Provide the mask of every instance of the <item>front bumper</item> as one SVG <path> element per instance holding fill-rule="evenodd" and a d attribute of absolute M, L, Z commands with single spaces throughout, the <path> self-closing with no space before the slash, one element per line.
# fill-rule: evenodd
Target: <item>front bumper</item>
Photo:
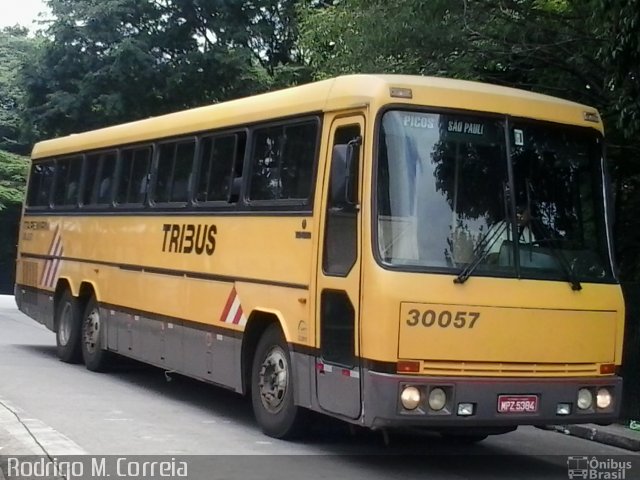
<path fill-rule="evenodd" d="M 518 378 L 428 377 L 388 374 L 365 370 L 363 375 L 364 411 L 361 421 L 368 427 L 430 427 L 435 428 L 466 427 L 506 427 L 522 425 L 542 425 L 588 423 L 610 423 L 619 417 L 622 394 L 622 378 L 615 376 L 599 377 L 545 378 Z M 447 406 L 437 413 L 429 409 L 425 397 L 417 409 L 410 411 L 403 408 L 400 399 L 400 392 L 406 386 L 415 386 L 424 393 L 435 387 L 443 387 L 447 393 Z M 535 395 L 538 399 L 538 410 L 533 413 L 498 413 L 498 399 L 499 395 Z M 586 410 L 577 409 L 576 403 L 578 391 L 582 388 L 590 388 L 594 394 L 594 406 Z M 608 388 L 614 398 L 608 409 L 598 409 L 595 405 L 595 392 L 602 387 Z M 457 414 L 458 403 L 473 403 L 476 407 L 472 416 L 461 416 Z M 556 410 L 559 403 L 571 404 L 569 415 L 559 415 Z"/>

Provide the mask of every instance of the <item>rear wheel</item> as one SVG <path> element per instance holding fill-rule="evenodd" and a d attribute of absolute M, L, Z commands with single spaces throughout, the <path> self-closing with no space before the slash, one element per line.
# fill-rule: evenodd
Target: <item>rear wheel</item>
<path fill-rule="evenodd" d="M 81 311 L 79 301 L 66 289 L 57 303 L 55 316 L 56 334 L 56 350 L 58 358 L 62 361 L 68 363 L 79 363 L 82 359 L 81 346 L 80 342 L 81 334 Z"/>
<path fill-rule="evenodd" d="M 82 349 L 82 354 L 87 369 L 98 372 L 108 370 L 110 353 L 102 348 L 105 329 L 101 318 L 98 304 L 95 298 L 91 297 L 86 306 L 82 320 L 82 339 L 81 343 Z"/>
<path fill-rule="evenodd" d="M 266 330 L 258 343 L 252 367 L 251 395 L 254 414 L 257 421 L 264 433 L 272 437 L 284 439 L 296 437 L 302 434 L 307 423 L 308 412 L 294 404 L 292 367 L 288 347 L 277 325 L 272 325 Z"/>

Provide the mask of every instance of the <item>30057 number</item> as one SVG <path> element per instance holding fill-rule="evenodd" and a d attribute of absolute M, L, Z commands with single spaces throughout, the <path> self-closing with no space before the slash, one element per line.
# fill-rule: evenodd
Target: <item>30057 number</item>
<path fill-rule="evenodd" d="M 451 311 L 445 310 L 438 312 L 431 310 L 420 311 L 416 309 L 411 309 L 408 313 L 408 317 L 406 320 L 407 325 L 412 327 L 420 325 L 427 327 L 434 327 L 447 328 L 451 327 L 460 329 L 465 328 L 472 329 L 480 316 L 480 312 Z"/>

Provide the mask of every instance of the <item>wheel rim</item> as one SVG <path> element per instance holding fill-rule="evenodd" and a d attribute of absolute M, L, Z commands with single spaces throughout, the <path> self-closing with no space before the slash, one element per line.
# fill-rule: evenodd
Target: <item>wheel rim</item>
<path fill-rule="evenodd" d="M 65 303 L 61 313 L 58 328 L 58 338 L 59 342 L 62 346 L 66 346 L 68 343 L 71 335 L 73 315 L 73 310 L 71 305 L 68 301 L 67 303 Z"/>
<path fill-rule="evenodd" d="M 264 359 L 260 369 L 258 385 L 262 404 L 267 411 L 271 413 L 278 413 L 283 407 L 285 403 L 285 399 L 288 386 L 288 379 L 289 375 L 287 358 L 283 349 L 279 346 L 274 346 L 267 354 Z"/>
<path fill-rule="evenodd" d="M 85 320 L 84 327 L 84 341 L 87 352 L 91 354 L 95 353 L 98 348 L 99 335 L 100 329 L 100 318 L 97 309 L 93 309 L 87 316 Z"/>

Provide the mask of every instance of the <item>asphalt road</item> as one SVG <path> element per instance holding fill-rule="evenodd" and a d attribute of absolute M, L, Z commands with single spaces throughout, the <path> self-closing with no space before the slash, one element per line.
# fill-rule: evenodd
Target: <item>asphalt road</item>
<path fill-rule="evenodd" d="M 459 445 L 443 442 L 439 437 L 416 433 L 392 435 L 387 446 L 379 432 L 351 431 L 345 424 L 322 417 L 315 421 L 307 439 L 293 443 L 275 440 L 263 435 L 254 423 L 249 401 L 231 392 L 175 375 L 166 376 L 162 370 L 129 361 L 119 362 L 114 371 L 104 374 L 89 373 L 83 366 L 62 363 L 56 359 L 54 334 L 17 311 L 12 297 L 0 295 L 0 456 L 27 454 L 58 456 L 79 454 L 132 456 L 137 455 L 168 455 L 177 459 L 188 454 L 189 469 L 189 478 L 225 479 L 276 478 L 384 479 L 431 478 L 567 478 L 567 456 L 595 456 L 604 460 L 630 452 L 554 432 L 526 427 L 505 435 L 492 437 L 477 445 Z M 640 478 L 640 456 L 634 456 L 633 467 L 623 478 Z"/>

